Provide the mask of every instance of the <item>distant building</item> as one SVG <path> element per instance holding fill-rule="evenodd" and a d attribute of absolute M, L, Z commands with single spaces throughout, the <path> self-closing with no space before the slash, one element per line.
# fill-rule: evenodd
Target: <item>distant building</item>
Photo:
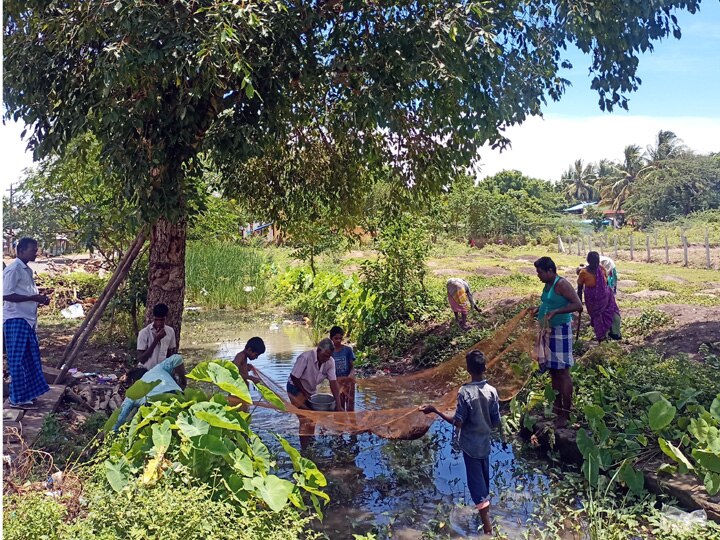
<path fill-rule="evenodd" d="M 563 212 L 566 213 L 580 215 L 584 214 L 586 208 L 590 206 L 594 206 L 598 204 L 597 202 L 581 202 L 574 206 L 564 209 Z"/>
<path fill-rule="evenodd" d="M 269 242 L 274 241 L 277 236 L 277 229 L 273 223 L 263 223 L 255 222 L 247 225 L 243 230 L 243 238 L 247 239 L 253 237 L 264 237 Z"/>
<path fill-rule="evenodd" d="M 604 210 L 603 213 L 605 219 L 612 223 L 613 228 L 620 228 L 624 224 L 625 220 L 625 211 L 621 210 Z"/>

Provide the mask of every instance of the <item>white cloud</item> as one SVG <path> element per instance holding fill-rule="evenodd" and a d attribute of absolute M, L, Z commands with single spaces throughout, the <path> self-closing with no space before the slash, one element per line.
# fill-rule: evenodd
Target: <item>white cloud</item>
<path fill-rule="evenodd" d="M 512 147 L 502 152 L 484 147 L 480 153 L 481 161 L 480 178 L 508 169 L 517 169 L 529 176 L 549 180 L 558 180 L 563 172 L 578 158 L 590 163 L 602 159 L 620 160 L 625 146 L 631 144 L 638 144 L 643 148 L 654 143 L 657 132 L 662 129 L 672 131 L 691 149 L 699 153 L 720 152 L 720 118 L 680 117 L 658 117 L 609 115 L 586 117 L 567 117 L 547 115 L 544 119 L 537 117 L 530 118 L 523 125 L 510 127 L 506 133 L 512 142 Z"/>
<path fill-rule="evenodd" d="M 2 148 L 2 166 L 0 169 L 0 178 L 2 182 L 3 195 L 7 195 L 5 190 L 9 188 L 11 183 L 17 183 L 22 176 L 22 171 L 26 168 L 33 166 L 32 152 L 26 152 L 26 142 L 22 140 L 20 136 L 24 127 L 23 123 L 16 123 L 10 121 L 0 126 L 0 148 Z"/>

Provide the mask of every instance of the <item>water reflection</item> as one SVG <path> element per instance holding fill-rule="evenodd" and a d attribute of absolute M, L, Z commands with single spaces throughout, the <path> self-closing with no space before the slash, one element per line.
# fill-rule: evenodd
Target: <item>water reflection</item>
<path fill-rule="evenodd" d="M 325 512 L 325 521 L 317 526 L 332 539 L 342 539 L 373 530 L 382 538 L 420 538 L 428 531 L 455 538 L 476 538 L 479 524 L 466 484 L 462 456 L 450 450 L 451 427 L 445 422 L 436 421 L 425 436 L 417 440 L 386 440 L 372 434 L 350 435 L 327 435 L 320 429 L 314 443 L 302 453 L 316 462 L 328 479 L 331 502 Z M 547 480 L 539 468 L 533 470 L 527 456 L 517 457 L 513 448 L 495 439 L 491 452 L 491 491 L 493 495 L 492 518 L 509 538 L 520 538 L 530 525 L 531 517 L 547 488 Z M 251 336 L 260 335 L 266 343 L 266 353 L 252 363 L 283 388 L 298 354 L 314 346 L 310 334 L 305 328 L 275 325 L 269 329 L 252 328 L 239 330 L 232 340 L 222 342 L 218 352 L 221 358 L 232 359 Z M 272 449 L 280 450 L 273 433 L 279 433 L 299 448 L 297 416 L 256 407 L 253 412 L 252 427 Z M 359 387 L 356 396 L 357 409 L 371 409 L 387 401 L 387 397 Z M 289 473 L 292 465 L 280 455 L 279 466 Z M 422 395 L 405 403 L 422 401 Z M 259 394 L 253 389 L 253 398 L 259 398 Z"/>

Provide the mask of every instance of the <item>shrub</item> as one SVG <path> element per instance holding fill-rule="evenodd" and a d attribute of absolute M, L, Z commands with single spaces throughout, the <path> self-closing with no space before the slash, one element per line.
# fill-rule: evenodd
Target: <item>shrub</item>
<path fill-rule="evenodd" d="M 644 337 L 649 335 L 659 329 L 669 325 L 673 322 L 673 317 L 664 312 L 652 309 L 642 311 L 641 316 L 635 317 L 629 317 L 623 321 L 623 329 L 626 336 L 630 337 L 634 336 L 639 337 Z"/>
<path fill-rule="evenodd" d="M 65 507 L 56 500 L 40 492 L 35 492 L 5 497 L 3 507 L 3 539 L 8 540 L 58 540 L 62 537 L 57 534 L 66 513 Z"/>
<path fill-rule="evenodd" d="M 138 539 L 177 540 L 284 540 L 292 540 L 300 538 L 316 538 L 312 532 L 307 531 L 309 518 L 288 507 L 280 513 L 258 510 L 251 512 L 242 511 L 225 500 L 216 500 L 212 487 L 201 485 L 186 485 L 166 480 L 150 487 L 135 482 L 119 495 L 97 483 L 89 487 L 84 495 L 83 516 L 62 528 L 59 538 L 82 540 L 134 540 Z"/>

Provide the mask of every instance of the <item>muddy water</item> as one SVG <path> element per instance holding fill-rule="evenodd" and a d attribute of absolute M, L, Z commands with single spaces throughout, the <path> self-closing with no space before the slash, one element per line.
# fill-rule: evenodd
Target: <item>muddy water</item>
<path fill-rule="evenodd" d="M 374 531 L 378 538 L 420 539 L 429 537 L 478 538 L 477 529 L 479 525 L 466 484 L 462 457 L 450 450 L 451 427 L 438 419 L 424 437 L 414 441 L 389 441 L 370 434 L 337 436 L 319 433 L 303 454 L 316 462 L 328 479 L 331 502 L 326 509 L 324 522 L 317 526 L 332 539 L 351 539 L 353 535 Z M 535 527 L 531 517 L 546 490 L 547 480 L 541 471 L 548 464 L 534 462 L 531 457 L 518 455 L 515 449 L 495 439 L 492 446 L 491 465 L 492 516 L 500 529 L 508 538 L 521 538 L 525 532 Z M 221 340 L 216 352 L 220 357 L 232 359 L 250 337 L 258 335 L 264 339 L 268 351 L 252 363 L 283 387 L 298 354 L 312 347 L 311 335 L 304 327 L 271 325 L 232 330 L 232 339 Z M 300 449 L 296 416 L 258 408 L 253 411 L 252 427 L 272 449 L 279 447 L 273 434 L 279 433 Z M 374 404 L 384 402 L 386 397 L 358 389 L 356 397 L 357 409 L 372 409 Z M 289 463 L 281 461 L 280 466 L 289 471 Z"/>

